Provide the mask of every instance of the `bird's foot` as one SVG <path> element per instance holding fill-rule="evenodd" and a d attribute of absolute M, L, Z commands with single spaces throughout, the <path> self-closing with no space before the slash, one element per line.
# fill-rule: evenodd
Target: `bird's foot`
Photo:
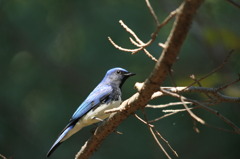
<path fill-rule="evenodd" d="M 99 121 L 105 121 L 100 118 L 94 116 L 91 118 Z"/>
<path fill-rule="evenodd" d="M 122 135 L 123 133 L 119 131 L 115 130 L 113 132 L 119 135 Z"/>

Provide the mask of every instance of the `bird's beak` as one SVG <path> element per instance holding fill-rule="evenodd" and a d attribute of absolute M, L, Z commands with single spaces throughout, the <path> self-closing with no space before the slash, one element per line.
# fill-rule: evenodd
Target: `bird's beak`
<path fill-rule="evenodd" d="M 135 73 L 128 72 L 124 74 L 124 75 L 128 77 L 136 75 Z"/>

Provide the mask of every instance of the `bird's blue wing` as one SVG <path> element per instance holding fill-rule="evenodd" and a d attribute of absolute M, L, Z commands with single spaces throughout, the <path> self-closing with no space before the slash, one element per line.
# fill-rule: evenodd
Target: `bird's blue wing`
<path fill-rule="evenodd" d="M 71 131 L 80 118 L 92 109 L 93 109 L 98 106 L 102 103 L 104 102 L 108 102 L 109 98 L 109 96 L 112 92 L 113 90 L 111 86 L 107 85 L 98 85 L 89 95 L 86 99 L 79 107 L 73 115 L 69 122 L 67 126 L 63 129 L 58 138 L 50 149 L 48 153 L 47 152 L 47 157 L 49 157 L 55 150 L 63 141 L 62 141 L 67 134 L 68 133 Z"/>
<path fill-rule="evenodd" d="M 73 122 L 79 119 L 89 111 L 95 107 L 96 107 L 102 103 L 104 101 L 108 100 L 109 95 L 110 95 L 113 90 L 111 86 L 107 85 L 99 85 L 92 91 L 86 99 L 79 107 L 75 112 L 72 117 L 70 121 Z"/>

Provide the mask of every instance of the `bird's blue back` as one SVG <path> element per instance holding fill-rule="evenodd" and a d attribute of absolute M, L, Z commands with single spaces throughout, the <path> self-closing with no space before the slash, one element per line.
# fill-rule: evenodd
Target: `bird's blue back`
<path fill-rule="evenodd" d="M 117 89 L 113 90 L 114 89 L 114 86 L 109 84 L 109 80 L 108 78 L 111 74 L 117 70 L 122 70 L 120 71 L 128 72 L 127 70 L 120 68 L 113 68 L 108 71 L 103 79 L 98 85 L 89 95 L 86 99 L 78 108 L 75 112 L 70 120 L 70 124 L 71 123 L 79 119 L 83 116 L 94 107 L 100 106 L 99 105 L 103 102 L 108 102 L 109 99 L 107 99 L 111 93 L 116 93 L 117 96 L 121 94 L 121 93 L 118 88 L 115 87 Z M 114 100 L 115 96 L 114 98 L 112 95 L 110 100 Z"/>
<path fill-rule="evenodd" d="M 79 107 L 75 112 L 70 120 L 71 121 L 77 120 L 81 118 L 83 116 L 94 107 L 100 106 L 99 105 L 103 102 L 108 102 L 107 99 L 109 95 L 110 95 L 113 90 L 111 86 L 109 85 L 105 85 L 101 83 L 89 94 L 89 95 L 86 99 Z"/>

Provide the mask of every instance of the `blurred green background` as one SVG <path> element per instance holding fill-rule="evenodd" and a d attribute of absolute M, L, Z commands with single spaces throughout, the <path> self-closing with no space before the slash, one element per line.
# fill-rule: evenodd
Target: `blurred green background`
<path fill-rule="evenodd" d="M 155 28 L 154 22 L 143 0 L 139 1 L 131 0 L 101 0 L 97 1 L 89 0 L 50 0 L 46 1 L 38 0 L 31 1 L 25 0 L 0 0 L 0 114 L 0 153 L 8 158 L 19 159 L 44 159 L 47 152 L 78 106 L 101 80 L 107 70 L 113 67 L 122 67 L 138 75 L 129 79 L 123 87 L 123 99 L 127 98 L 136 92 L 133 88 L 134 82 L 143 82 L 153 69 L 154 63 L 142 52 L 133 56 L 115 49 L 106 38 L 110 35 L 114 41 L 120 45 L 129 48 L 134 48 L 128 40 L 129 35 L 121 27 L 118 22 L 121 18 L 142 40 L 147 41 Z M 188 75 L 195 74 L 198 78 L 204 75 L 220 64 L 231 48 L 236 50 L 225 68 L 203 81 L 203 85 L 209 87 L 216 87 L 236 79 L 240 66 L 240 10 L 223 0 L 206 0 L 200 9 L 182 49 L 178 60 L 174 66 L 174 79 L 178 86 L 189 85 L 191 81 Z M 200 133 L 198 134 L 193 131 L 193 122 L 187 113 L 180 113 L 155 123 L 157 128 L 179 154 L 180 158 L 200 159 L 204 158 L 233 159 L 240 158 L 240 136 L 199 125 Z M 130 117 L 119 126 L 118 131 L 122 131 L 124 135 L 111 134 L 103 143 L 99 149 L 91 158 L 95 159 L 112 158 L 116 159 L 149 158 L 153 159 L 166 158 L 153 139 L 147 127 L 133 117 Z M 73 158 L 84 143 L 91 135 L 92 130 L 97 126 L 91 126 L 84 129 L 72 137 L 58 148 L 51 158 Z M 153 0 L 151 2 L 160 20 L 163 20 L 166 15 L 180 4 L 182 0 Z M 239 104 L 225 103 L 213 107 L 238 125 L 240 125 Z M 148 50 L 158 59 L 162 49 L 156 43 L 165 41 L 171 28 L 172 22 L 162 29 L 157 40 Z M 230 128 L 213 115 L 202 110 L 197 110 L 196 113 L 210 124 L 226 128 Z M 239 83 L 226 89 L 224 93 L 234 96 L 240 96 Z M 148 110 L 150 120 L 165 114 L 160 110 Z M 160 104 L 176 101 L 176 99 L 164 97 L 152 102 Z M 196 94 L 188 96 L 197 100 L 203 97 Z M 171 79 L 167 79 L 164 85 L 172 85 Z"/>

